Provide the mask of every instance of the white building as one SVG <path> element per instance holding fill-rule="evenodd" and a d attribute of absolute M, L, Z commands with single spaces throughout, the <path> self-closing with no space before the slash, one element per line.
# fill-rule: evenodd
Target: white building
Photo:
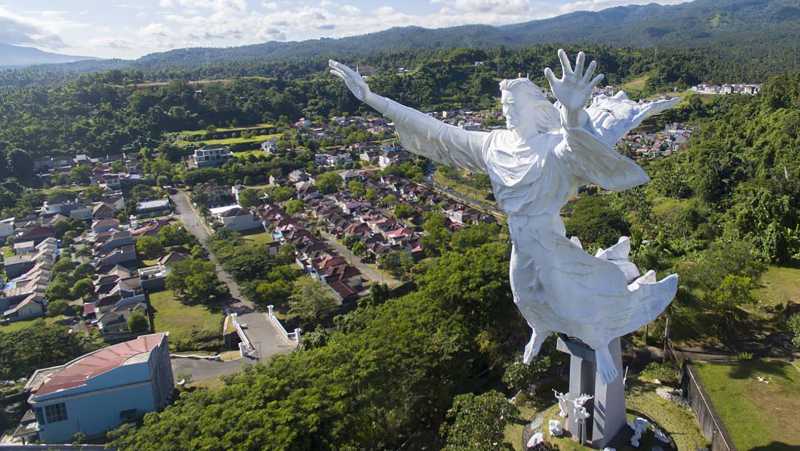
<path fill-rule="evenodd" d="M 245 231 L 258 229 L 263 227 L 261 220 L 254 215 L 248 210 L 236 204 L 209 209 L 209 211 L 213 219 L 224 228 L 235 231 Z"/>
<path fill-rule="evenodd" d="M 0 242 L 2 242 L 8 237 L 13 235 L 15 230 L 15 218 L 11 217 L 6 219 L 0 220 Z"/>
<path fill-rule="evenodd" d="M 231 153 L 226 147 L 204 147 L 199 149 L 195 149 L 190 161 L 191 165 L 198 168 L 220 166 L 233 157 Z"/>
<path fill-rule="evenodd" d="M 170 401 L 174 387 L 167 336 L 163 333 L 141 336 L 133 340 L 113 345 L 82 356 L 64 365 L 36 370 L 24 388 L 31 393 L 28 400 L 35 415 L 35 422 L 24 429 L 44 443 L 68 443 L 76 433 L 81 432 L 90 438 L 102 436 L 105 432 L 118 426 L 124 421 L 137 418 L 148 412 L 162 409 Z"/>
<path fill-rule="evenodd" d="M 274 154 L 277 150 L 277 142 L 274 140 L 269 140 L 264 142 L 260 145 L 261 149 L 265 154 L 270 155 Z"/>

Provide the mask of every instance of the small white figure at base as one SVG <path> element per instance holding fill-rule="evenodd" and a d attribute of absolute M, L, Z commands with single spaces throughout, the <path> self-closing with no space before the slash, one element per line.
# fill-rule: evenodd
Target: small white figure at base
<path fill-rule="evenodd" d="M 637 417 L 632 425 L 630 424 L 628 425 L 632 428 L 634 432 L 630 442 L 632 446 L 637 448 L 640 446 L 640 442 L 642 435 L 650 426 L 650 422 L 646 419 L 639 417 Z"/>
<path fill-rule="evenodd" d="M 536 432 L 538 433 L 533 434 L 527 443 L 527 448 L 533 448 L 543 443 L 544 441 L 544 435 L 540 432 Z"/>
<path fill-rule="evenodd" d="M 558 400 L 559 410 L 560 408 L 559 415 L 562 419 L 568 417 L 568 413 L 571 409 L 570 402 L 568 398 L 568 393 L 561 393 L 553 389 L 556 399 Z"/>
<path fill-rule="evenodd" d="M 658 440 L 663 443 L 667 444 L 671 443 L 669 438 L 663 431 L 658 428 L 654 428 L 654 434 L 657 440 Z"/>
<path fill-rule="evenodd" d="M 551 435 L 551 436 L 560 437 L 563 433 L 563 428 L 560 420 L 550 420 L 548 429 Z"/>
<path fill-rule="evenodd" d="M 616 449 L 611 447 L 606 447 L 601 451 L 616 451 Z"/>

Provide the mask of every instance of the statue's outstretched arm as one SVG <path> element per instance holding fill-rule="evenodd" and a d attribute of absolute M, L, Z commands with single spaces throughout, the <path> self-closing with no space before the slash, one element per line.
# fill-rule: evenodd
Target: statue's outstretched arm
<path fill-rule="evenodd" d="M 393 121 L 404 147 L 409 151 L 446 165 L 464 168 L 473 171 L 486 171 L 483 149 L 488 133 L 464 130 L 437 120 L 428 115 L 371 92 L 370 88 L 360 75 L 345 65 L 332 60 L 328 62 L 331 73 L 344 80 L 349 90 L 359 99 Z"/>

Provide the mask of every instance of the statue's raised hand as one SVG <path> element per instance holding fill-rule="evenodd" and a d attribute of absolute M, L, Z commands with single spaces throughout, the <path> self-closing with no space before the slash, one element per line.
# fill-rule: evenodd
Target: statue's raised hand
<path fill-rule="evenodd" d="M 605 76 L 601 74 L 591 79 L 596 67 L 596 62 L 592 61 L 584 73 L 585 54 L 581 51 L 577 57 L 574 71 L 566 53 L 562 48 L 558 52 L 562 67 L 562 79 L 557 79 L 552 70 L 548 67 L 544 72 L 546 77 L 555 96 L 566 109 L 570 112 L 574 112 L 582 109 L 591 98 L 592 90 Z"/>
<path fill-rule="evenodd" d="M 366 101 L 370 92 L 370 88 L 360 75 L 347 66 L 338 62 L 333 60 L 329 60 L 330 73 L 344 80 L 345 84 L 355 97 L 362 101 Z"/>

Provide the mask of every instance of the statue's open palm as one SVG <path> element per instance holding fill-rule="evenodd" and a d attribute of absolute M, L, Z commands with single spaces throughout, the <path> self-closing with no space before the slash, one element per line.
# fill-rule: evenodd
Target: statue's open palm
<path fill-rule="evenodd" d="M 330 73 L 344 80 L 345 84 L 355 97 L 364 102 L 370 92 L 370 89 L 368 85 L 359 74 L 347 66 L 338 62 L 333 60 L 329 60 Z"/>
<path fill-rule="evenodd" d="M 577 57 L 574 71 L 565 50 L 561 49 L 558 53 L 562 67 L 562 79 L 557 79 L 552 71 L 549 67 L 545 69 L 545 75 L 555 96 L 568 111 L 574 111 L 582 109 L 590 100 L 593 88 L 605 77 L 601 73 L 592 79 L 591 78 L 596 67 L 596 62 L 592 61 L 584 73 L 585 54 L 581 51 Z"/>

